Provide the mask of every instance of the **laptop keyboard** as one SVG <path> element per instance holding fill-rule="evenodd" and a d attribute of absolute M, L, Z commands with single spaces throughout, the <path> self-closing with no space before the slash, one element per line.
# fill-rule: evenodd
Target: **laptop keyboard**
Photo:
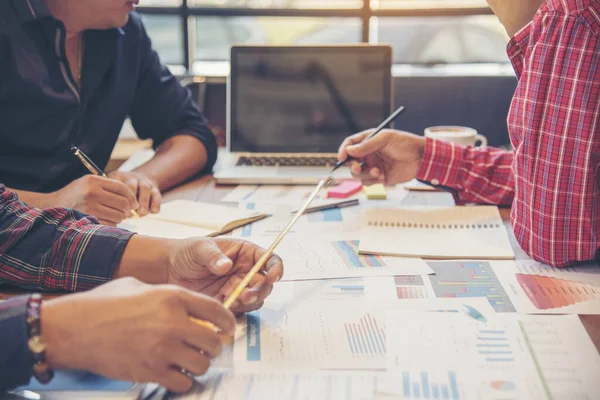
<path fill-rule="evenodd" d="M 337 159 L 334 157 L 240 157 L 236 165 L 239 166 L 325 166 L 333 166 L 337 163 Z"/>

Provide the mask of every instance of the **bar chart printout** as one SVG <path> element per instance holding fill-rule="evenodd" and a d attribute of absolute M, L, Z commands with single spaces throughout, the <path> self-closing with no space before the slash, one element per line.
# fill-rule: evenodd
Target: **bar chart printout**
<path fill-rule="evenodd" d="M 498 312 L 515 312 L 516 310 L 500 281 L 491 267 L 488 262 L 428 262 L 429 266 L 434 270 L 435 274 L 429 277 L 437 298 L 447 298 L 482 297 L 486 297 L 494 309 Z"/>
<path fill-rule="evenodd" d="M 400 392 L 404 397 L 409 399 L 416 398 L 430 399 L 457 400 L 463 398 L 459 393 L 456 371 L 448 371 L 445 381 L 430 379 L 429 372 L 421 372 L 417 375 L 406 372 L 402 372 L 402 391 Z"/>
<path fill-rule="evenodd" d="M 509 342 L 509 338 L 504 330 L 494 329 L 482 329 L 477 331 L 477 340 L 476 344 L 477 352 L 486 363 L 511 363 L 515 361 L 513 355 Z"/>
<path fill-rule="evenodd" d="M 375 319 L 369 312 L 366 315 L 362 316 L 358 322 L 354 323 L 345 323 L 344 327 L 351 353 L 354 355 L 366 356 L 371 355 L 385 355 L 386 351 L 386 339 L 384 329 L 380 327 Z"/>

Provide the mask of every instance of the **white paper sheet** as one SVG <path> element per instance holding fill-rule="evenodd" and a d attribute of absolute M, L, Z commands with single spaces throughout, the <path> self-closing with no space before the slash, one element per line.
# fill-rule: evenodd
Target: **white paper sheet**
<path fill-rule="evenodd" d="M 374 255 L 358 255 L 358 240 L 329 240 L 321 238 L 307 239 L 299 235 L 286 236 L 275 251 L 284 261 L 285 272 L 282 281 L 288 281 L 355 277 L 376 276 L 409 275 L 425 275 L 433 272 L 422 259 L 415 258 L 385 257 Z M 268 248 L 273 239 L 269 237 L 252 237 L 243 238 L 264 247 Z"/>
<path fill-rule="evenodd" d="M 400 370 L 407 364 L 416 369 L 439 368 L 454 368 L 459 372 L 487 377 L 491 384 L 507 390 L 504 394 L 513 398 L 593 399 L 600 392 L 600 357 L 577 316 L 540 316 L 512 314 L 492 314 L 485 323 L 451 314 L 413 313 L 410 318 L 405 318 L 405 313 L 389 310 L 386 315 L 386 326 L 390 338 L 387 355 L 388 373 Z"/>
<path fill-rule="evenodd" d="M 554 268 L 532 261 L 503 262 L 498 261 L 490 263 L 495 274 L 501 282 L 517 311 L 523 313 L 548 314 L 591 314 L 600 315 L 600 267 L 593 265 L 560 269 Z"/>
<path fill-rule="evenodd" d="M 376 398 L 380 393 L 393 391 L 401 394 L 390 398 L 415 399 L 423 399 L 420 388 L 425 378 L 426 384 L 438 387 L 437 381 L 445 383 L 439 383 L 440 388 L 445 385 L 445 389 L 450 394 L 454 387 L 461 400 L 475 399 L 467 394 L 469 380 L 449 371 L 431 371 L 425 372 L 408 370 L 400 376 L 374 372 L 349 372 L 327 371 L 299 372 L 283 372 L 279 371 L 248 373 L 217 371 L 212 371 L 204 377 L 197 379 L 198 383 L 192 393 L 176 397 L 180 400 L 267 400 L 275 399 L 346 400 L 366 400 Z M 408 376 L 410 387 L 406 388 L 403 376 Z M 419 388 L 414 392 L 413 381 L 418 381 Z M 440 399 L 442 394 L 439 388 Z M 407 390 L 409 395 L 405 396 Z"/>
<path fill-rule="evenodd" d="M 460 299 L 431 299 L 429 300 L 408 300 L 392 302 L 370 302 L 358 300 L 350 301 L 303 301 L 292 307 L 274 308 L 271 304 L 258 311 L 247 314 L 242 322 L 242 329 L 238 329 L 234 349 L 234 368 L 238 371 L 286 370 L 335 369 L 383 370 L 386 366 L 385 356 L 387 346 L 390 340 L 385 327 L 385 310 L 429 310 L 431 314 L 444 313 L 457 313 L 462 304 L 469 304 L 478 309 L 485 315 L 491 315 L 491 308 L 485 310 L 484 299 L 479 302 L 471 302 Z"/>

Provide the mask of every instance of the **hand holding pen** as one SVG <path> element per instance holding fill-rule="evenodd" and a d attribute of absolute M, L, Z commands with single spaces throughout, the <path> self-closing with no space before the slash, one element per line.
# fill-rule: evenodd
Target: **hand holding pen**
<path fill-rule="evenodd" d="M 416 178 L 423 156 L 426 141 L 424 137 L 401 131 L 389 129 L 384 129 L 380 127 L 374 131 L 365 131 L 349 137 L 341 144 L 338 154 L 339 164 L 349 161 L 351 170 L 354 177 L 362 180 L 364 184 L 368 185 L 376 183 L 381 183 L 389 185 L 403 183 Z M 373 132 L 380 132 L 374 136 Z"/>
<path fill-rule="evenodd" d="M 89 168 L 96 169 L 93 175 L 87 175 L 72 182 L 63 188 L 51 194 L 53 198 L 53 204 L 63 207 L 76 209 L 90 215 L 97 217 L 102 224 L 114 226 L 132 215 L 131 210 L 138 208 L 138 203 L 136 197 L 123 183 L 103 177 L 102 171 L 92 162 L 89 167 L 85 164 L 88 169 L 92 172 Z"/>

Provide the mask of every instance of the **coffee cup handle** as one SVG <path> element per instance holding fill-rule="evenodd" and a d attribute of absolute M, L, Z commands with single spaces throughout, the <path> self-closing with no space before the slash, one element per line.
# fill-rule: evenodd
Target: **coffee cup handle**
<path fill-rule="evenodd" d="M 488 143 L 488 142 L 487 138 L 484 135 L 478 134 L 475 137 L 475 146 L 478 147 L 486 147 Z M 478 143 L 479 141 L 479 145 Z"/>

